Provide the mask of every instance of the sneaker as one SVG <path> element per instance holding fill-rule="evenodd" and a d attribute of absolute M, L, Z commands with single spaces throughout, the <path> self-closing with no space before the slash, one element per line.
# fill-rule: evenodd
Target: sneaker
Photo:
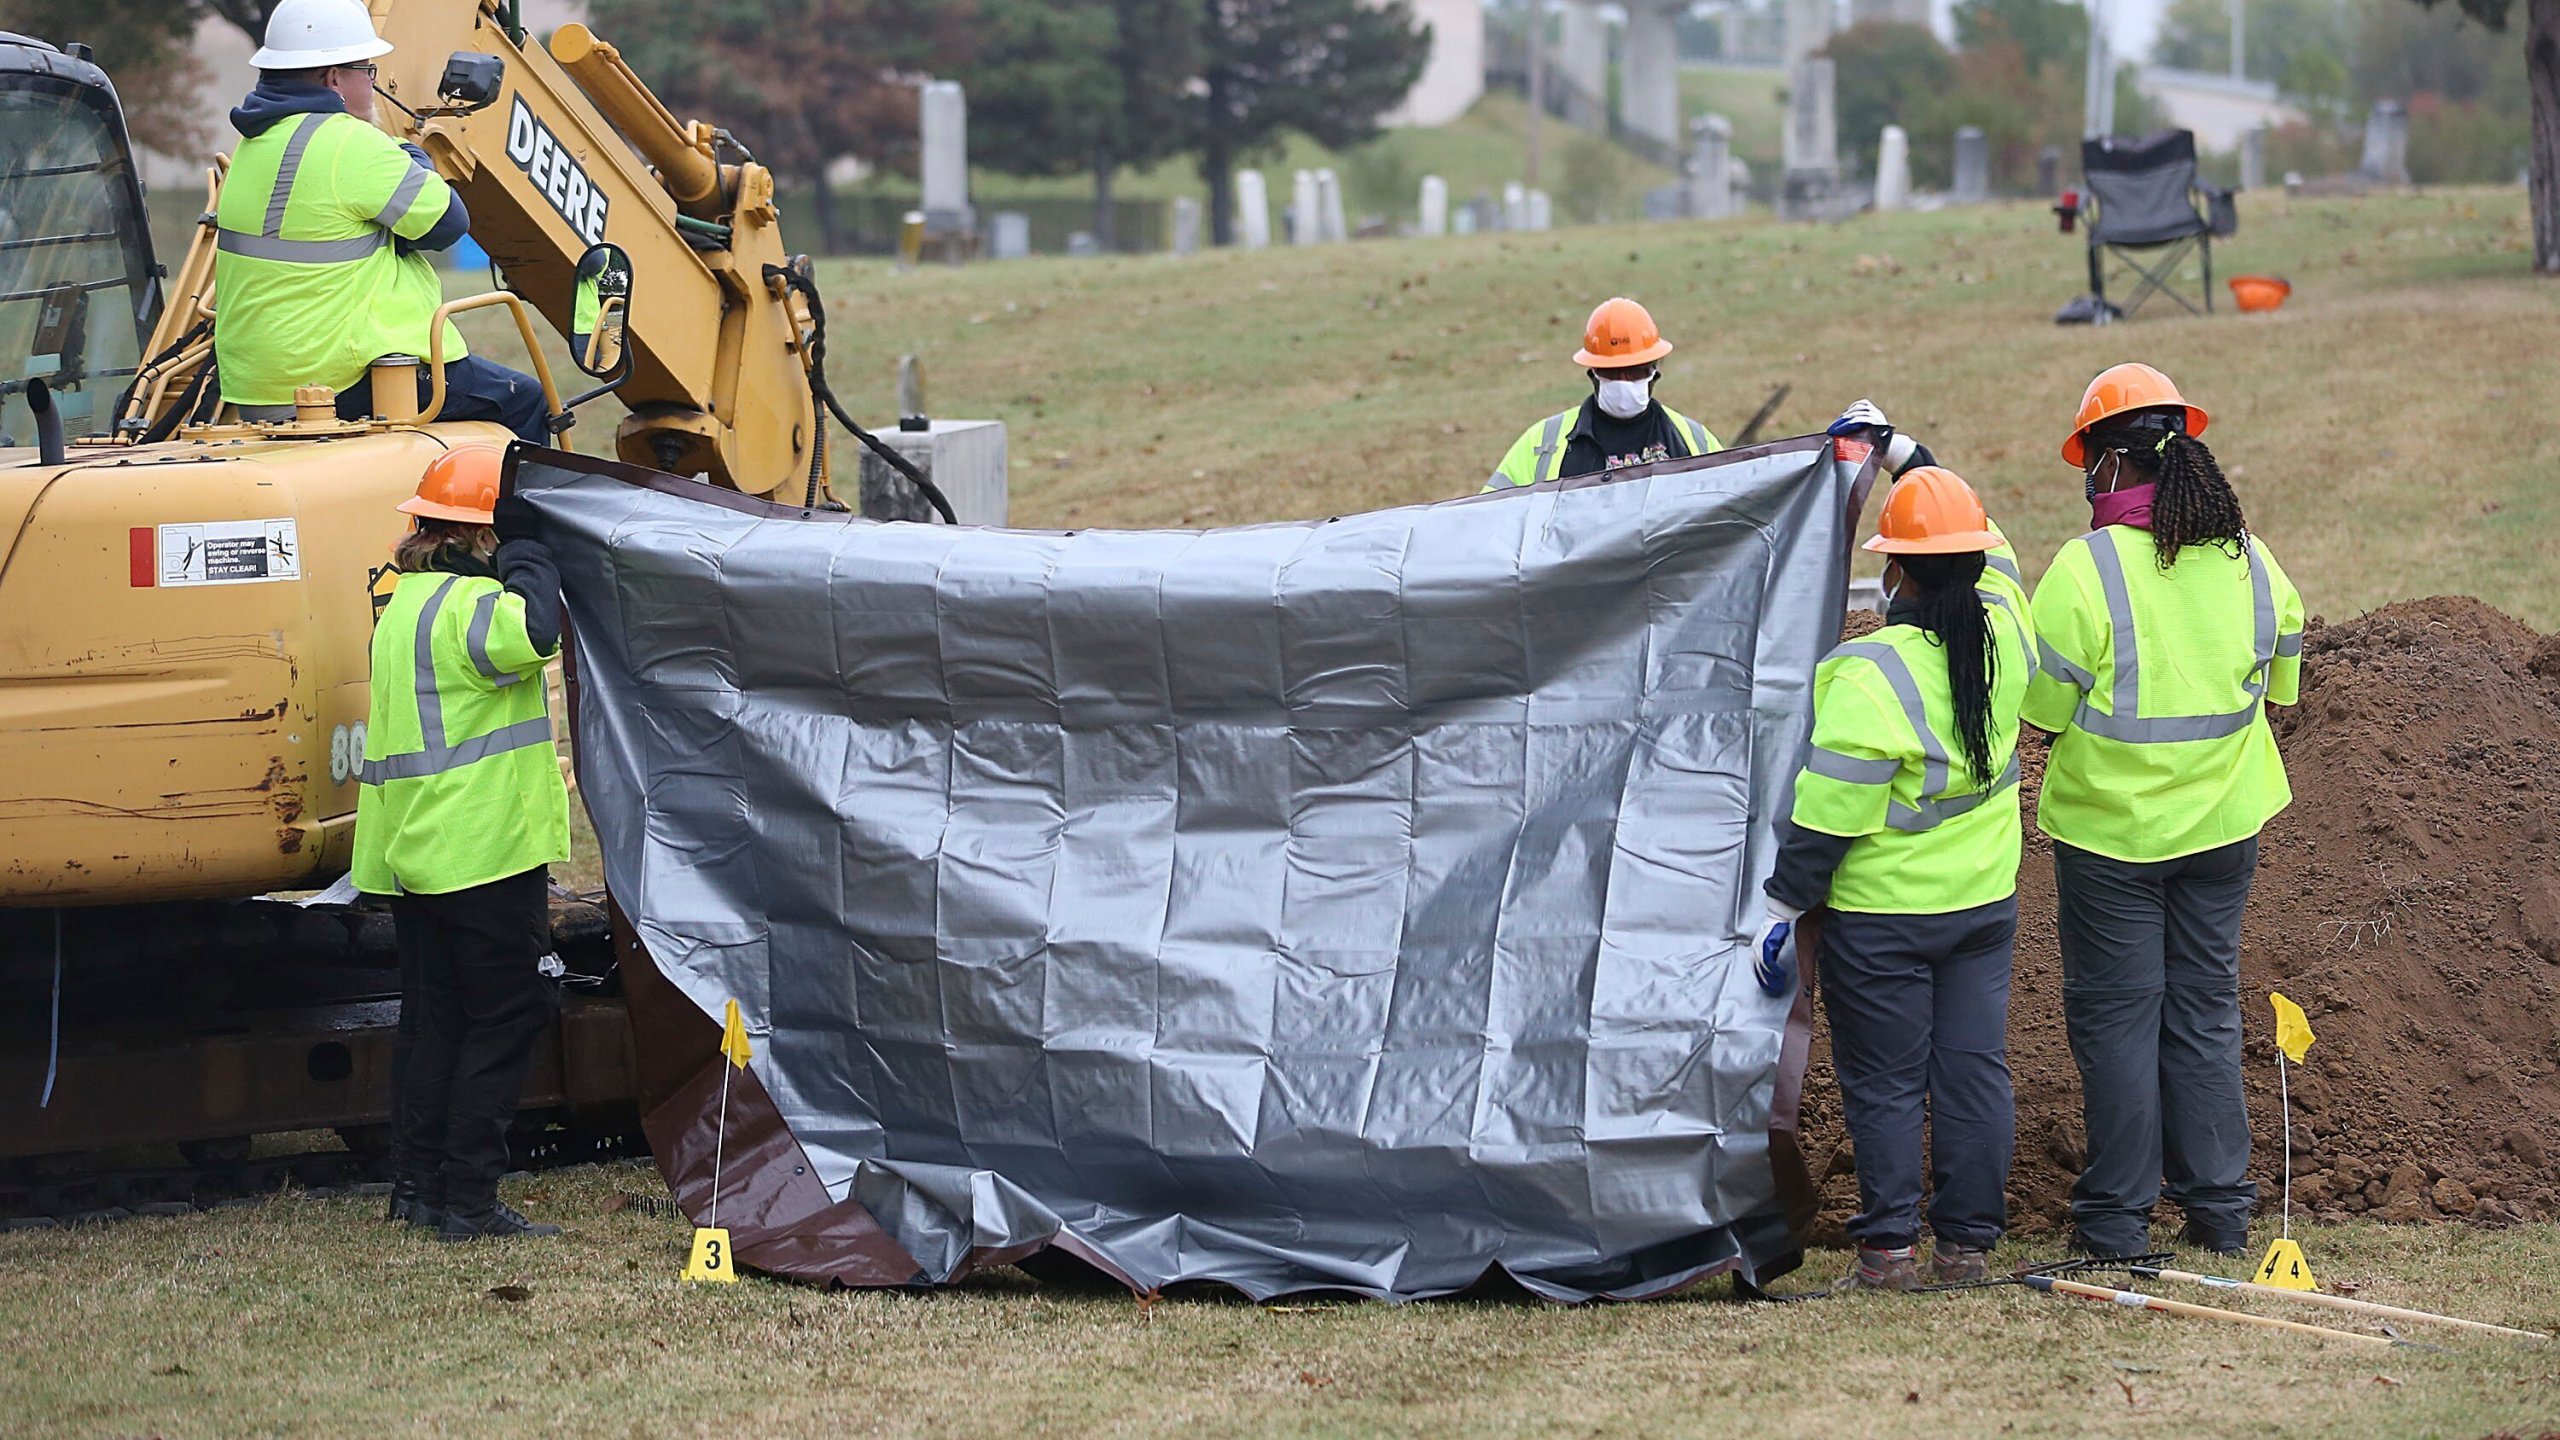
<path fill-rule="evenodd" d="M 459 1243 L 483 1238 L 532 1237 L 558 1236 L 562 1231 L 558 1225 L 532 1222 L 500 1201 L 484 1212 L 472 1215 L 453 1210 L 444 1214 L 436 1236 L 440 1242 Z"/>
<path fill-rule="evenodd" d="M 1945 1239 L 1934 1241 L 1930 1262 L 1929 1282 L 1934 1286 L 1980 1283 L 1988 1279 L 1987 1249 L 1962 1245 Z"/>
<path fill-rule="evenodd" d="M 1877 1248 L 1860 1244 L 1851 1268 L 1834 1287 L 1835 1291 L 1871 1290 L 1909 1292 L 1920 1284 L 1916 1246 Z"/>

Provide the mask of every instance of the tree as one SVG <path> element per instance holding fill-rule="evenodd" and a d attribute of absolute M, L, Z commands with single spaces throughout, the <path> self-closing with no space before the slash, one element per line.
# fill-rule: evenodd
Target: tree
<path fill-rule="evenodd" d="M 2279 79 L 2303 52 L 2326 50 L 2333 61 L 2348 52 L 2348 6 L 2337 0 L 2245 0 L 2246 73 L 2260 80 Z M 2220 74 L 2229 69 L 2231 0 L 2171 0 L 2151 54 L 2155 63 L 2182 69 Z"/>
<path fill-rule="evenodd" d="M 196 159 L 213 141 L 207 124 L 192 102 L 208 73 L 190 49 L 195 17 L 186 0 L 0 0 L 0 30 L 24 34 L 58 45 L 81 43 L 91 46 L 94 60 L 114 82 L 133 142 L 173 158 Z"/>
<path fill-rule="evenodd" d="M 2089 33 L 2088 13 L 2080 5 L 2063 0 L 1963 0 L 1952 11 L 1960 50 L 1977 51 L 2006 40 L 2019 46 L 2029 75 L 2057 65 L 2077 67 L 2085 56 Z"/>
<path fill-rule="evenodd" d="M 1838 131 L 1857 149 L 1874 144 L 1883 127 L 1894 123 L 1912 129 L 1931 100 L 1953 88 L 1956 76 L 1956 59 L 1925 26 L 1868 20 L 1835 34 L 1821 53 L 1836 62 Z"/>
<path fill-rule="evenodd" d="M 2530 140 L 2528 148 L 2529 206 L 2533 221 L 2533 268 L 2537 273 L 2560 276 L 2560 0 L 2457 0 L 2464 15 L 2494 30 L 2504 31 L 2515 9 L 2525 11 L 2524 43 L 2530 106 Z M 2431 9 L 2440 0 L 2414 0 Z"/>
<path fill-rule="evenodd" d="M 773 172 L 807 184 L 821 252 L 842 248 L 828 172 L 841 159 L 858 155 L 889 168 L 911 170 L 915 164 L 919 82 L 959 66 L 971 50 L 976 7 L 960 0 L 592 0 L 592 21 L 673 112 L 729 129 Z"/>
<path fill-rule="evenodd" d="M 1428 53 L 1429 32 L 1416 26 L 1409 0 L 1204 0 L 1200 82 L 1193 112 L 1193 132 L 1216 244 L 1232 243 L 1234 167 L 1239 160 L 1270 149 L 1284 133 L 1300 133 L 1338 150 L 1369 140 L 1378 132 L 1377 118 L 1400 101 L 1418 77 Z"/>
<path fill-rule="evenodd" d="M 1197 0 L 982 0 L 977 55 L 959 72 L 971 95 L 972 159 L 1007 173 L 1025 175 L 1091 174 L 1094 184 L 1094 234 L 1106 249 L 1115 241 L 1113 183 L 1120 168 L 1158 161 L 1183 150 L 1186 124 L 1184 85 L 1194 72 L 1198 29 Z"/>

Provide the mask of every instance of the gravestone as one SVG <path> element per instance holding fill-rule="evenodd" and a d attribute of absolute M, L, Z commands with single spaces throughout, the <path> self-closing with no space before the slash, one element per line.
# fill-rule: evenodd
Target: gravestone
<path fill-rule="evenodd" d="M 2391 185 L 2408 185 L 2407 154 L 2409 124 L 2407 112 L 2398 101 L 2383 100 L 2375 102 L 2365 128 L 2361 174 L 2374 182 Z"/>
<path fill-rule="evenodd" d="M 1830 58 L 1815 57 L 1800 61 L 1792 75 L 1789 108 L 1783 139 L 1784 174 L 1781 212 L 1791 219 L 1825 217 L 1837 209 L 1839 185 L 1835 64 Z"/>
<path fill-rule="evenodd" d="M 2052 198 L 2059 194 L 2062 154 L 2059 147 L 2048 145 L 2039 150 L 2037 158 L 2037 186 L 2036 195 L 2041 198 Z"/>
<path fill-rule="evenodd" d="M 1450 221 L 1448 190 L 1445 180 L 1438 175 L 1426 175 L 1420 183 L 1418 234 L 1435 238 L 1448 234 Z"/>
<path fill-rule="evenodd" d="M 1712 220 L 1728 218 L 1738 211 L 1731 179 L 1732 159 L 1732 124 L 1721 114 L 1705 114 L 1691 121 L 1693 143 L 1687 180 L 1688 214 L 1693 218 Z"/>
<path fill-rule="evenodd" d="M 1792 76 L 1801 64 L 1826 47 L 1834 31 L 1835 12 L 1833 0 L 1785 0 L 1785 46 L 1783 56 L 1787 73 Z"/>
<path fill-rule="evenodd" d="M 1907 208 L 1910 201 L 1911 180 L 1909 165 L 1909 147 L 1907 133 L 1899 125 L 1886 125 L 1880 133 L 1875 176 L 1875 208 L 1880 211 L 1894 211 Z"/>
<path fill-rule="evenodd" d="M 1016 211 L 998 211 L 992 217 L 991 252 L 996 260 L 1026 259 L 1031 254 L 1030 226 L 1027 214 Z"/>
<path fill-rule="evenodd" d="M 2239 154 L 2239 188 L 2245 191 L 2263 190 L 2266 184 L 2265 154 L 2269 128 L 2261 124 L 2245 132 L 2241 138 Z"/>
<path fill-rule="evenodd" d="M 1257 168 L 1236 172 L 1234 182 L 1237 210 L 1235 233 L 1236 244 L 1248 250 L 1267 248 L 1271 242 L 1270 214 L 1265 178 Z"/>
<path fill-rule="evenodd" d="M 1526 190 L 1520 182 L 1507 182 L 1503 190 L 1501 215 L 1499 228 L 1510 231 L 1526 230 L 1527 219 Z"/>
<path fill-rule="evenodd" d="M 1067 243 L 1067 254 L 1072 257 L 1087 258 L 1099 256 L 1102 252 L 1098 240 L 1092 232 L 1079 230 L 1071 233 Z"/>
<path fill-rule="evenodd" d="M 1477 233 L 1479 208 L 1476 202 L 1467 202 L 1456 207 L 1451 216 L 1451 234 L 1458 236 L 1468 236 Z"/>
<path fill-rule="evenodd" d="M 928 81 L 921 88 L 919 115 L 921 204 L 927 237 L 972 233 L 976 228 L 968 197 L 966 103 L 962 86 L 952 81 Z"/>
<path fill-rule="evenodd" d="M 1192 255 L 1199 249 L 1201 222 L 1201 204 L 1196 198 L 1180 195 L 1173 200 L 1171 209 L 1172 225 L 1171 249 L 1175 255 Z"/>
<path fill-rule="evenodd" d="M 1289 214 L 1289 236 L 1291 244 L 1301 246 L 1315 244 L 1321 236 L 1320 209 L 1316 178 L 1312 171 L 1301 169 L 1294 172 Z"/>
<path fill-rule="evenodd" d="M 1552 207 L 1549 195 L 1542 189 L 1533 189 L 1526 191 L 1524 209 L 1525 228 L 1532 232 L 1544 232 L 1552 229 Z"/>
<path fill-rule="evenodd" d="M 1329 168 L 1320 168 L 1315 172 L 1319 229 L 1318 239 L 1325 243 L 1338 243 L 1347 239 L 1347 228 L 1339 181 L 1334 171 Z"/>
<path fill-rule="evenodd" d="M 1990 151 L 1986 134 L 1979 126 L 1965 126 L 1958 129 L 1954 138 L 1954 175 L 1953 198 L 1960 203 L 1978 203 L 1988 199 Z"/>

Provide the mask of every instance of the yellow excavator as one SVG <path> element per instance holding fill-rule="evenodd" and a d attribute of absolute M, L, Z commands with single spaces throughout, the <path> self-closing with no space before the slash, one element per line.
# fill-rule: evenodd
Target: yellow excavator
<path fill-rule="evenodd" d="M 496 424 L 442 421 L 441 355 L 383 357 L 373 369 L 380 414 L 346 422 L 326 387 L 301 388 L 291 417 L 249 422 L 222 402 L 213 336 L 216 163 L 201 224 L 174 275 L 155 265 L 115 90 L 83 51 L 0 34 L 0 994 L 0 1220 L 12 1209 L 78 1209 L 31 1158 L 174 1141 L 200 1169 L 249 1161 L 249 1136 L 315 1126 L 377 1136 L 386 1099 L 388 1006 L 378 1000 L 381 925 L 361 912 L 241 901 L 329 885 L 348 865 L 362 747 L 373 596 L 404 518 L 393 510 L 433 456 L 454 443 L 510 439 Z M 824 320 L 806 260 L 784 252 L 769 173 L 720 129 L 674 118 L 609 45 L 578 24 L 533 42 L 509 0 L 370 0 L 375 27 L 393 44 L 376 77 L 378 125 L 421 148 L 462 197 L 506 288 L 448 301 L 438 316 L 505 309 L 564 446 L 578 408 L 610 392 L 627 411 L 611 442 L 622 460 L 757 495 L 819 505 L 830 495 L 823 407 L 852 429 L 823 379 Z M 527 1100 L 590 1113 L 620 1099 L 628 1032 L 610 1006 L 573 1006 Z M 535 317 L 584 340 L 585 394 L 563 395 L 537 343 Z M 421 363 L 433 385 L 423 404 L 408 404 Z M 133 1193 L 88 1195 L 109 1211 Z"/>

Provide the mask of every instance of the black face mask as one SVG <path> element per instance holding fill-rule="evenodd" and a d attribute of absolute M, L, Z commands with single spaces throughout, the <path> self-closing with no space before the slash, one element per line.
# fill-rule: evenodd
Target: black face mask
<path fill-rule="evenodd" d="M 2086 444 L 2092 461 L 2084 472 L 2084 500 L 2094 504 L 2097 493 L 2096 477 L 2109 454 L 2119 455 L 2118 463 L 2123 464 L 2123 454 L 2141 452 L 2160 457 L 2170 436 L 2185 433 L 2184 415 L 2137 415 L 2125 423 L 2087 436 Z"/>

